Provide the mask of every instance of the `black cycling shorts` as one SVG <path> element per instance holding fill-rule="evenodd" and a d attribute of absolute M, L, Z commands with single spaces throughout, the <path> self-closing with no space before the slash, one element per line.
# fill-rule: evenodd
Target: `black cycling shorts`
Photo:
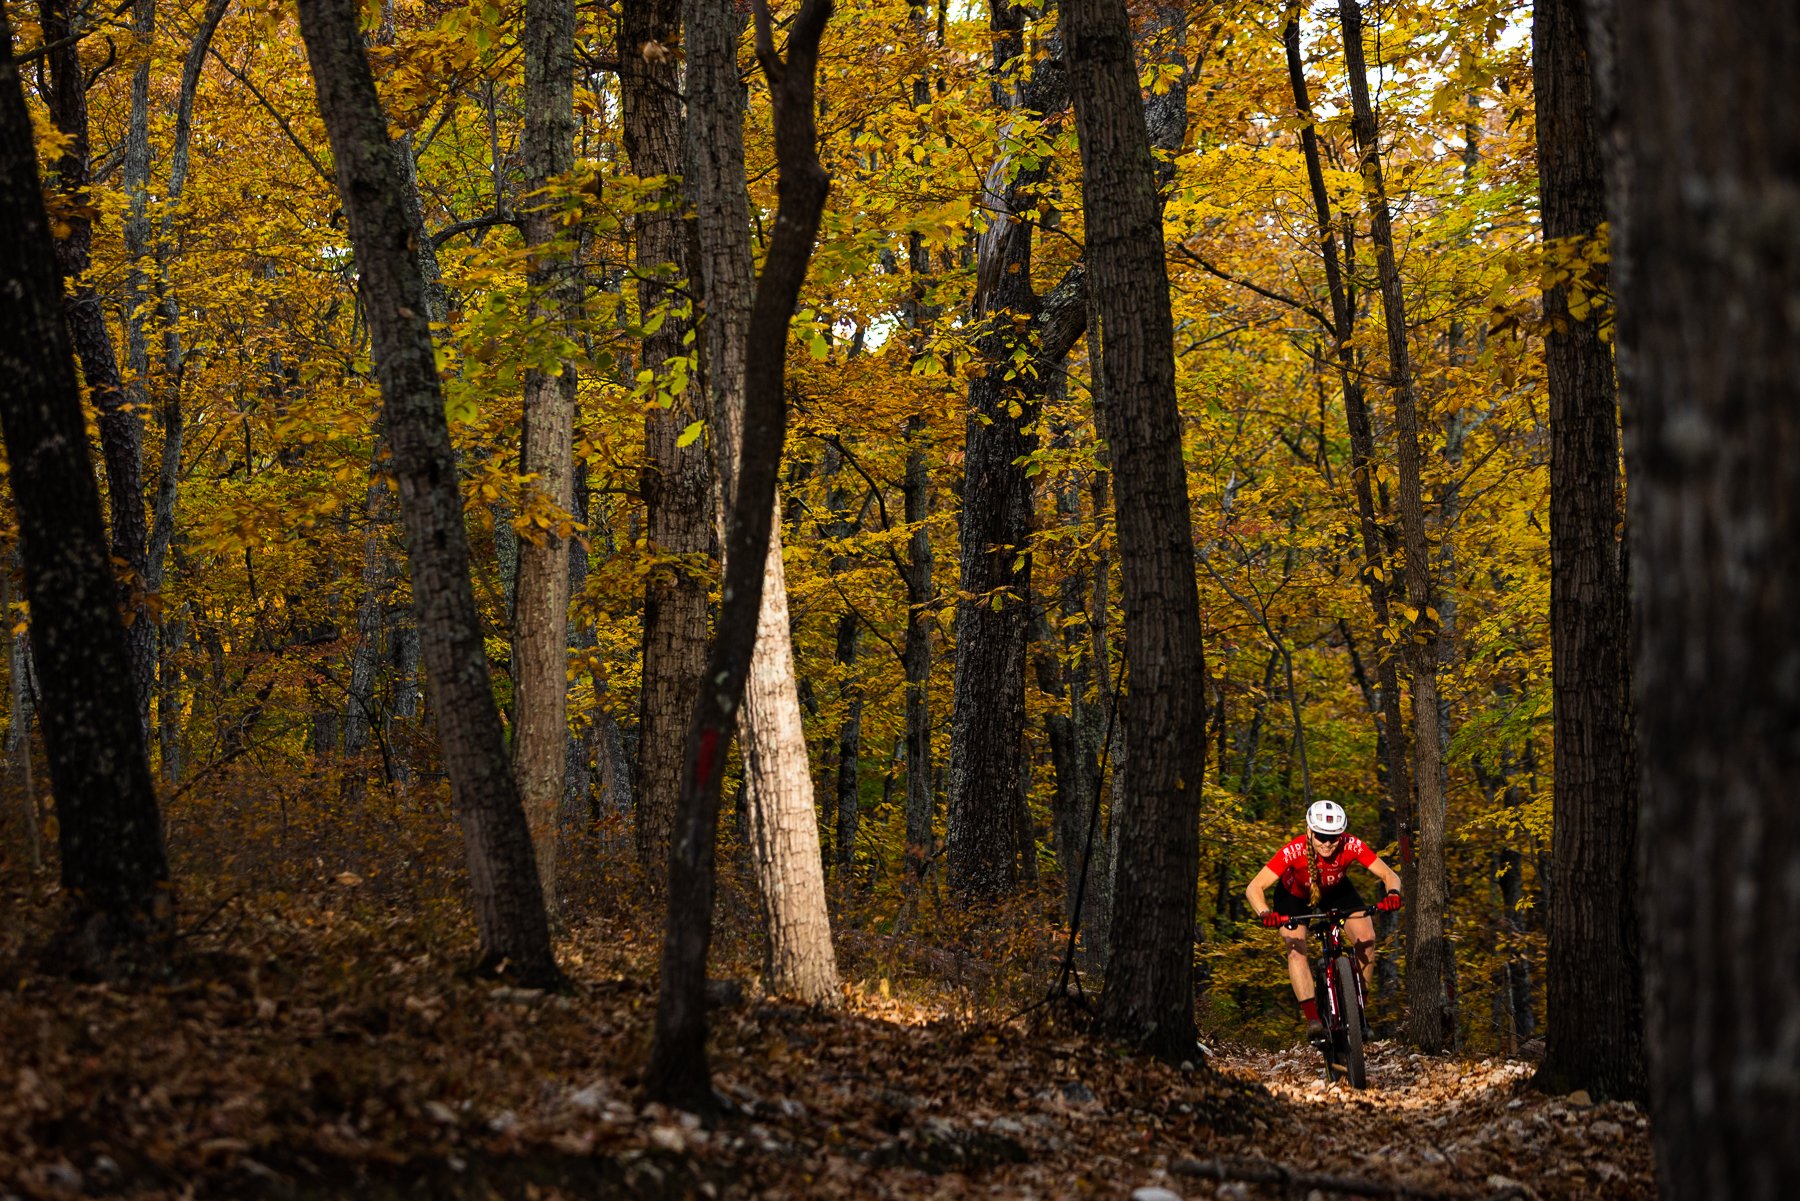
<path fill-rule="evenodd" d="M 1352 911 L 1364 908 L 1364 904 L 1357 890 L 1347 877 L 1322 891 L 1318 902 L 1315 906 L 1308 898 L 1296 896 L 1284 887 L 1275 887 L 1272 909 L 1286 918 L 1305 913 L 1331 910 Z"/>

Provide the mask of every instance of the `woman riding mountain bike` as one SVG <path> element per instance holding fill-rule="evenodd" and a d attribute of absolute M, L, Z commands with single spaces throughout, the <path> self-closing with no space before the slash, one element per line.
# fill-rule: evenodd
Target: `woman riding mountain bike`
<path fill-rule="evenodd" d="M 1306 927 L 1284 927 L 1290 916 L 1323 910 L 1356 911 L 1366 907 L 1347 874 L 1351 862 L 1362 864 L 1380 879 L 1386 891 L 1373 908 L 1389 912 L 1401 907 L 1400 879 L 1367 844 L 1347 832 L 1347 815 L 1341 805 L 1325 799 L 1314 803 L 1307 812 L 1308 831 L 1281 847 L 1246 887 L 1245 895 L 1252 910 L 1266 928 L 1281 929 L 1292 986 L 1311 1041 L 1317 1042 L 1325 1035 L 1315 999 L 1315 981 L 1308 955 Z M 1344 925 L 1353 942 L 1356 961 L 1366 980 L 1371 980 L 1375 940 L 1374 922 L 1366 915 L 1349 919 Z M 1272 907 L 1266 896 L 1271 885 L 1279 885 Z"/>

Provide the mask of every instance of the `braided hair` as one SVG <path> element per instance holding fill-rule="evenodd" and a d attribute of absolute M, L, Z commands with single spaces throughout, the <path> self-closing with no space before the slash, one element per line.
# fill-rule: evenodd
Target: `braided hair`
<path fill-rule="evenodd" d="M 1310 893 L 1310 906 L 1316 910 L 1321 900 L 1321 890 L 1320 886 L 1321 872 L 1318 862 L 1318 857 L 1312 832 L 1310 827 L 1302 833 L 1306 850 L 1308 867 L 1308 881 Z"/>

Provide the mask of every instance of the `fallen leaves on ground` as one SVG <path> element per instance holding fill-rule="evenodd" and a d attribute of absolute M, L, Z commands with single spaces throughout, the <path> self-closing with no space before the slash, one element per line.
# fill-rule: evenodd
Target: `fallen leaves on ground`
<path fill-rule="evenodd" d="M 1136 1188 L 1159 1185 L 1183 1197 L 1308 1197 L 1288 1187 L 1196 1177 L 1196 1165 L 1266 1165 L 1387 1184 L 1441 1197 L 1625 1198 L 1652 1195 L 1645 1123 L 1635 1108 L 1525 1092 L 1524 1064 L 1424 1058 L 1378 1043 L 1367 1093 L 1324 1086 L 1311 1051 L 1218 1051 L 1214 1070 L 1157 1064 L 1058 1025 L 956 1021 L 875 987 L 847 987 L 845 1009 L 830 1014 L 769 1000 L 732 999 L 713 1013 L 715 1083 L 733 1111 L 714 1127 L 639 1099 L 636 1075 L 648 1055 L 655 943 L 633 924 L 597 921 L 566 933 L 559 948 L 572 982 L 566 994 L 546 994 L 459 976 L 451 954 L 398 911 L 351 907 L 340 896 L 238 905 L 228 933 L 197 940 L 170 981 L 130 987 L 75 983 L 32 971 L 19 934 L 0 945 L 0 1196 L 181 1198 L 456 1197 L 961 1198 L 1127 1197 Z"/>

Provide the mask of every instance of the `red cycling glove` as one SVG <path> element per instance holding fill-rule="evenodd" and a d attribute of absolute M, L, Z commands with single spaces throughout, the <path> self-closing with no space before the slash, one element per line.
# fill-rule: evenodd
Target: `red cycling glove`
<path fill-rule="evenodd" d="M 1263 913 L 1260 920 L 1265 927 L 1273 929 L 1278 928 L 1284 924 L 1287 918 L 1272 909 Z"/>
<path fill-rule="evenodd" d="M 1396 891 L 1389 891 L 1378 902 L 1376 908 L 1381 911 L 1390 912 L 1400 909 L 1403 903 L 1401 894 Z"/>

